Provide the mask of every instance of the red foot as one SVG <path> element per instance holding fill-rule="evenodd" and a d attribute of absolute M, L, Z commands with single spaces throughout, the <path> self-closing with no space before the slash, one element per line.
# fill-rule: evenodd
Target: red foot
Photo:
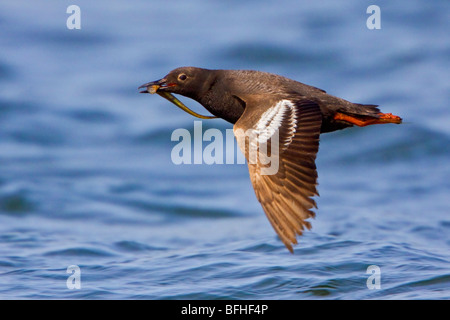
<path fill-rule="evenodd" d="M 400 124 L 403 120 L 398 116 L 394 115 L 391 113 L 379 113 L 380 118 L 376 118 L 365 116 L 352 116 L 345 114 L 337 112 L 334 117 L 335 120 L 339 120 L 346 121 L 352 124 L 362 127 L 369 125 L 378 124 L 389 123 L 393 123 Z"/>

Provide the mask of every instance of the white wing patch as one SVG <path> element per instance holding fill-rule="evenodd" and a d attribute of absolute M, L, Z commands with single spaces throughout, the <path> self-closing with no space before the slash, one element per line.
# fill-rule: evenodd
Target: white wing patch
<path fill-rule="evenodd" d="M 289 100 L 284 99 L 280 101 L 274 106 L 270 108 L 261 115 L 261 118 L 254 127 L 254 133 L 258 138 L 258 143 L 261 144 L 267 142 L 279 129 L 281 125 L 287 125 L 289 132 L 289 138 L 287 141 L 283 141 L 283 151 L 290 144 L 295 133 L 297 118 L 296 120 L 295 108 L 294 104 Z"/>
<path fill-rule="evenodd" d="M 267 166 L 270 164 L 274 171 L 268 171 L 261 174 L 272 174 L 278 171 L 279 156 L 291 143 L 296 131 L 297 125 L 297 117 L 295 105 L 291 100 L 283 99 L 278 102 L 263 113 L 257 123 L 252 127 L 244 131 L 243 129 L 235 127 L 234 131 L 239 147 L 248 160 L 249 164 L 255 164 L 259 163 L 259 166 Z M 284 139 L 280 141 L 280 131 L 282 127 Z"/>

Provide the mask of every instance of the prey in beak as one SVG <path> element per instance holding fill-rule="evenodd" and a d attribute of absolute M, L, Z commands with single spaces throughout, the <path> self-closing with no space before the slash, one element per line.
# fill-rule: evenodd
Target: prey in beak
<path fill-rule="evenodd" d="M 152 94 L 156 93 L 160 86 L 158 85 L 149 85 L 145 84 L 141 86 L 138 89 L 144 88 L 145 86 L 146 90 L 143 90 L 139 92 L 141 93 L 148 93 Z"/>
<path fill-rule="evenodd" d="M 164 89 L 176 86 L 178 85 L 175 83 L 168 83 L 166 79 L 160 79 L 160 80 L 149 82 L 140 86 L 138 89 L 146 88 L 139 93 L 148 93 L 152 94 L 156 93 L 174 104 L 181 109 L 191 115 L 201 119 L 212 119 L 218 117 L 212 116 L 207 116 L 201 115 L 197 113 L 185 106 L 185 105 L 169 92 L 164 90 Z"/>
<path fill-rule="evenodd" d="M 151 94 L 158 93 L 160 92 L 156 92 L 160 89 L 162 89 L 176 86 L 176 84 L 174 83 L 168 83 L 166 79 L 162 79 L 155 81 L 146 83 L 146 84 L 141 85 L 138 89 L 146 88 L 146 90 L 143 90 L 139 92 L 142 93 L 149 93 Z"/>

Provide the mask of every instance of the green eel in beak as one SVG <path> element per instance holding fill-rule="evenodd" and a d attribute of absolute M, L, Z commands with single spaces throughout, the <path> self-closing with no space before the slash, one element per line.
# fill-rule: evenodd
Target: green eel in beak
<path fill-rule="evenodd" d="M 166 91 L 161 91 L 157 89 L 169 87 L 171 86 L 170 82 L 169 84 L 165 83 L 164 79 L 156 81 L 147 83 L 139 87 L 138 89 L 145 88 L 147 89 L 139 92 L 144 93 L 148 93 L 152 94 L 156 93 L 169 101 L 187 113 L 195 117 L 202 119 L 213 119 L 218 117 L 212 116 L 207 116 L 201 115 L 197 113 L 190 109 L 186 106 L 172 94 Z"/>

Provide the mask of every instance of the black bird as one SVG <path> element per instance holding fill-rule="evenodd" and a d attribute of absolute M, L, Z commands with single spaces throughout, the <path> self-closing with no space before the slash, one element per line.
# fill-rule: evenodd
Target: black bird
<path fill-rule="evenodd" d="M 296 235 L 301 235 L 305 227 L 310 230 L 311 226 L 307 219 L 315 216 L 312 207 L 318 208 L 312 197 L 317 195 L 317 176 L 315 160 L 319 145 L 319 134 L 356 126 L 389 123 L 401 123 L 402 119 L 395 115 L 381 113 L 376 105 L 356 104 L 328 94 L 323 90 L 274 74 L 250 70 L 211 70 L 193 67 L 182 67 L 171 71 L 162 79 L 142 85 L 139 89 L 146 88 L 141 93 L 157 93 L 192 115 L 205 119 L 218 117 L 234 124 L 234 132 L 239 146 L 245 155 L 247 160 L 251 179 L 257 198 L 261 204 L 271 224 L 286 247 L 293 253 L 292 244 L 297 244 Z M 172 93 L 181 95 L 194 99 L 215 116 L 202 116 L 190 110 L 174 97 Z M 271 159 L 276 159 L 276 172 L 270 172 L 268 163 L 269 154 Z"/>

